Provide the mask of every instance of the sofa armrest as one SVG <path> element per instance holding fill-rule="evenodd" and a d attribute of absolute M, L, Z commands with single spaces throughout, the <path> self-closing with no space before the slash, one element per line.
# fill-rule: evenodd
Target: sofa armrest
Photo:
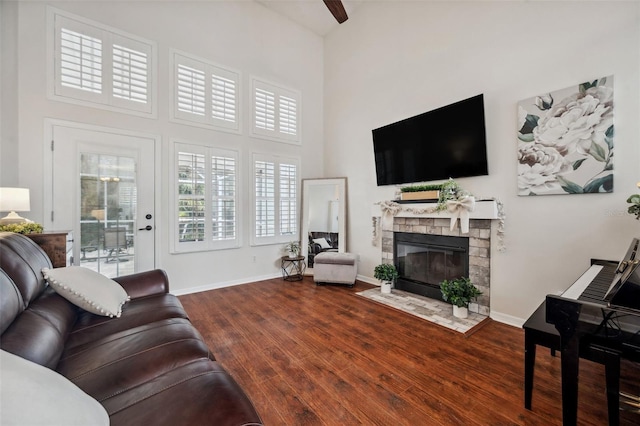
<path fill-rule="evenodd" d="M 155 295 L 165 294 L 169 292 L 169 286 L 168 277 L 164 270 L 156 269 L 139 273 L 122 276 L 113 279 L 122 286 L 132 299 Z"/>

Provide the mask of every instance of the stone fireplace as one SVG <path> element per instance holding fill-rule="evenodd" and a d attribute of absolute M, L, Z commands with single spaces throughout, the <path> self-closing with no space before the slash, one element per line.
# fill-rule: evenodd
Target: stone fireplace
<path fill-rule="evenodd" d="M 427 278 L 431 285 L 427 297 L 442 300 L 437 286 L 445 273 L 458 274 L 466 270 L 467 275 L 483 294 L 469 306 L 469 310 L 486 316 L 490 315 L 490 275 L 491 253 L 491 225 L 493 219 L 498 219 L 497 204 L 489 200 L 487 206 L 476 204 L 476 209 L 471 214 L 468 233 L 461 233 L 459 225 L 450 231 L 451 218 L 446 212 L 422 213 L 418 212 L 420 204 L 413 204 L 414 207 L 407 212 L 399 211 L 393 215 L 374 212 L 374 216 L 381 218 L 382 229 L 381 236 L 382 262 L 393 263 L 400 269 L 404 268 L 396 257 L 398 249 L 397 235 L 402 239 L 409 239 L 409 248 L 401 249 L 406 261 L 406 254 L 411 254 L 418 263 L 410 267 L 408 274 L 409 279 L 399 283 L 399 289 L 425 295 L 424 292 L 414 290 L 418 284 L 413 281 L 422 281 L 422 278 Z M 432 236 L 433 253 L 425 254 L 422 248 L 416 249 L 411 234 L 420 234 L 419 241 L 422 236 Z"/>
<path fill-rule="evenodd" d="M 394 288 L 426 296 L 433 299 L 442 300 L 442 296 L 439 286 L 440 281 L 469 276 L 469 237 L 446 236 L 418 233 L 394 232 L 394 263 L 397 267 L 399 275 Z"/>

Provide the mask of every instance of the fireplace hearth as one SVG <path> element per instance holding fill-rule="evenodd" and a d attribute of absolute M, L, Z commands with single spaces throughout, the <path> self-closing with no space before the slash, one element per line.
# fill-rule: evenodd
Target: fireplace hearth
<path fill-rule="evenodd" d="M 400 232 L 394 232 L 394 263 L 397 267 L 399 275 L 395 288 L 428 297 L 433 299 L 442 300 L 439 284 L 444 280 L 449 280 L 462 277 L 467 277 L 469 273 L 469 237 L 462 237 Z"/>

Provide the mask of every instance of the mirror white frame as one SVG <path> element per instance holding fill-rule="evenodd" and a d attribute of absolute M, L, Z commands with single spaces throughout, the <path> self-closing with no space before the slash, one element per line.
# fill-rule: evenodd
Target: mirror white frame
<path fill-rule="evenodd" d="M 301 242 L 301 255 L 305 257 L 307 264 L 306 275 L 313 275 L 313 267 L 309 265 L 309 232 L 338 232 L 338 252 L 342 253 L 346 251 L 346 205 L 347 201 L 346 194 L 346 178 L 322 178 L 320 179 L 302 179 L 302 205 L 301 228 L 300 238 Z M 327 230 L 314 229 L 310 229 L 314 211 L 314 204 L 323 202 L 323 200 L 318 200 L 314 195 L 322 193 L 330 193 L 334 195 L 324 197 L 326 202 L 325 206 L 326 214 Z M 334 208 L 337 214 L 337 223 L 333 222 L 330 203 L 338 201 Z"/>

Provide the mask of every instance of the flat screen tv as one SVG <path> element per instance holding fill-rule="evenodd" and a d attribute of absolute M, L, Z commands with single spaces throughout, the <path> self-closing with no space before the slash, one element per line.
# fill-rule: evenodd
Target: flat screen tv
<path fill-rule="evenodd" d="M 488 175 L 483 95 L 476 96 L 391 124 L 372 130 L 377 180 L 377 186 L 422 182 L 483 175 Z"/>

